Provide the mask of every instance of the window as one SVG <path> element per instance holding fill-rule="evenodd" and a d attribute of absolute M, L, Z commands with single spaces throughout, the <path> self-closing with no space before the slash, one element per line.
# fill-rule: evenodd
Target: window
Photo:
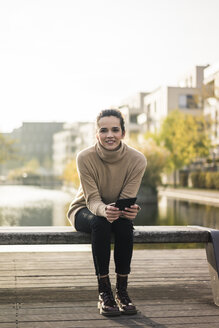
<path fill-rule="evenodd" d="M 187 109 L 201 108 L 200 99 L 201 98 L 197 95 L 193 95 L 187 94 L 185 95 L 179 95 L 179 99 L 178 100 L 179 104 L 179 108 L 189 108 Z"/>
<path fill-rule="evenodd" d="M 151 108 L 151 104 L 148 104 L 147 107 L 147 114 L 150 115 Z"/>
<path fill-rule="evenodd" d="M 186 108 L 187 106 L 187 96 L 185 95 L 179 95 L 179 108 Z"/>
<path fill-rule="evenodd" d="M 131 114 L 130 117 L 130 122 L 133 123 L 137 123 L 137 116 L 139 115 L 135 114 Z"/>

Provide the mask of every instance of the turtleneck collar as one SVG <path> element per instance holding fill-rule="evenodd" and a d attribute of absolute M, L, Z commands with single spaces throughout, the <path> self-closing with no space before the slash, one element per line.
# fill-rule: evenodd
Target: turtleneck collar
<path fill-rule="evenodd" d="M 125 155 L 127 151 L 127 145 L 125 144 L 121 141 L 120 147 L 116 150 L 108 150 L 103 147 L 98 140 L 96 144 L 95 143 L 95 148 L 97 153 L 102 160 L 107 163 L 115 163 L 121 160 Z"/>

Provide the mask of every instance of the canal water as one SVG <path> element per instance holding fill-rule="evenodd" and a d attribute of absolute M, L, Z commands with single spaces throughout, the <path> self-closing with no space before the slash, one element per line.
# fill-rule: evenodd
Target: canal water
<path fill-rule="evenodd" d="M 0 186 L 0 226 L 56 226 L 69 225 L 66 214 L 69 204 L 74 196 L 66 192 L 58 190 L 52 190 L 29 186 Z M 142 209 L 135 220 L 135 225 L 199 225 L 219 229 L 219 206 L 212 206 L 205 204 L 199 204 L 194 202 L 174 199 L 161 196 L 157 204 L 149 204 L 141 205 Z"/>

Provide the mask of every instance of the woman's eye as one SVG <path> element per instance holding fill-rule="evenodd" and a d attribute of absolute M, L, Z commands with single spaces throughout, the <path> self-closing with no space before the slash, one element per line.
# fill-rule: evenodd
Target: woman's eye
<path fill-rule="evenodd" d="M 103 128 L 98 131 L 101 133 L 107 133 L 109 130 L 105 128 Z M 112 128 L 111 131 L 114 132 L 118 132 L 121 130 L 118 128 Z"/>

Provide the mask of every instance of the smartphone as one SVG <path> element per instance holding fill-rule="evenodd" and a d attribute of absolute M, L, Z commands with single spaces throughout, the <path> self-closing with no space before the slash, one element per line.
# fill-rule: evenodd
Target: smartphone
<path fill-rule="evenodd" d="M 115 207 L 120 208 L 118 209 L 123 210 L 127 207 L 131 207 L 130 206 L 135 204 L 137 199 L 136 197 L 134 198 L 128 198 L 122 199 L 118 199 L 115 204 Z"/>

